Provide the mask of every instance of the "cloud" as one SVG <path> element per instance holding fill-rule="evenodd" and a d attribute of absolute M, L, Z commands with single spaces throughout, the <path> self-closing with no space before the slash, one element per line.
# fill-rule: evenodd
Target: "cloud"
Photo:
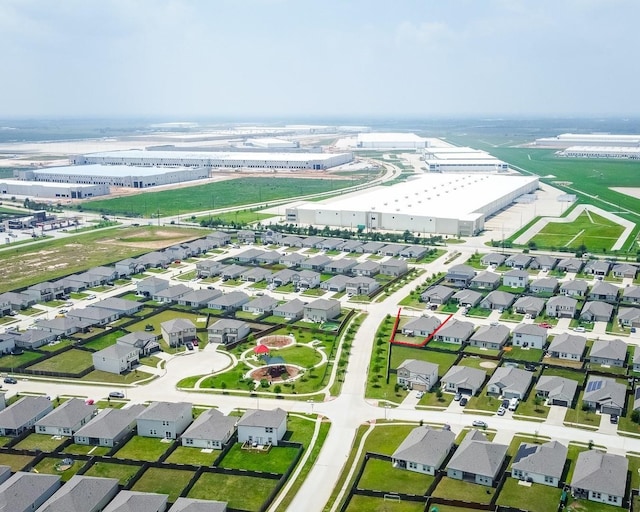
<path fill-rule="evenodd" d="M 405 21 L 400 24 L 396 30 L 396 45 L 401 48 L 405 46 L 417 46 L 435 49 L 442 49 L 453 43 L 456 39 L 456 33 L 445 23 L 437 21 L 432 21 L 416 23 Z"/>

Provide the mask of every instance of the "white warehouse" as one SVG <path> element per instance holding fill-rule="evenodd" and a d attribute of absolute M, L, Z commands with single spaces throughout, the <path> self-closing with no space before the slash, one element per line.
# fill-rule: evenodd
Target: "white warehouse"
<path fill-rule="evenodd" d="M 389 187 L 380 187 L 346 197 L 322 202 L 306 203 L 286 211 L 287 222 L 308 225 L 338 227 L 356 229 L 362 226 L 365 230 L 409 231 L 414 232 L 468 236 L 476 235 L 484 229 L 485 218 L 509 205 L 522 195 L 534 192 L 538 187 L 538 178 L 492 174 L 437 174 L 430 174 Z"/>
<path fill-rule="evenodd" d="M 536 139 L 535 144 L 542 147 L 550 147 L 567 148 L 573 146 L 615 146 L 640 147 L 640 135 L 622 134 L 580 134 L 566 133 L 553 137 L 547 137 Z"/>
<path fill-rule="evenodd" d="M 126 150 L 96 153 L 71 157 L 71 164 L 82 164 L 129 165 L 149 167 L 191 167 L 244 169 L 323 170 L 353 161 L 352 153 L 292 153 L 248 152 L 210 152 L 164 151 Z"/>
<path fill-rule="evenodd" d="M 635 160 L 640 159 L 640 147 L 597 146 L 572 146 L 556 153 L 560 156 L 578 158 L 592 158 L 615 159 L 628 159 Z"/>
<path fill-rule="evenodd" d="M 26 196 L 30 198 L 47 198 L 54 199 L 58 198 L 75 199 L 87 198 L 109 194 L 109 186 L 101 184 L 50 183 L 43 183 L 32 181 L 27 181 L 12 179 L 0 179 L 0 196 Z"/>
<path fill-rule="evenodd" d="M 384 150 L 403 149 L 420 149 L 425 148 L 428 144 L 428 139 L 420 137 L 413 133 L 377 133 L 359 133 L 357 137 L 356 147 L 364 149 Z"/>

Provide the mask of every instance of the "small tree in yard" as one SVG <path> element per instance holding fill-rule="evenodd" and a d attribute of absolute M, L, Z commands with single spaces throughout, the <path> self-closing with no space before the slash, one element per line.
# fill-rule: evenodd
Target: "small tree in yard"
<path fill-rule="evenodd" d="M 542 412 L 542 408 L 541 410 L 540 407 L 542 404 L 542 399 L 540 396 L 536 395 L 534 398 L 535 412 Z"/>
<path fill-rule="evenodd" d="M 438 402 L 442 402 L 443 400 L 443 393 L 440 387 L 436 391 L 436 395 Z"/>
<path fill-rule="evenodd" d="M 277 394 L 280 394 L 282 390 L 281 386 L 280 385 L 276 385 L 274 388 L 274 392 Z"/>
<path fill-rule="evenodd" d="M 631 415 L 631 420 L 636 423 L 640 423 L 640 411 L 638 410 L 634 410 Z"/>

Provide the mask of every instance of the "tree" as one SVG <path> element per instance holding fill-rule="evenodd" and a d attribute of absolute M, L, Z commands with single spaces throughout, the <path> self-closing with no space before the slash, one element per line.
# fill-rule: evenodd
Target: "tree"
<path fill-rule="evenodd" d="M 441 402 L 443 399 L 443 393 L 440 387 L 436 391 L 436 396 L 438 401 Z"/>
<path fill-rule="evenodd" d="M 281 386 L 280 385 L 276 385 L 274 388 L 274 392 L 277 394 L 280 394 L 282 390 Z"/>

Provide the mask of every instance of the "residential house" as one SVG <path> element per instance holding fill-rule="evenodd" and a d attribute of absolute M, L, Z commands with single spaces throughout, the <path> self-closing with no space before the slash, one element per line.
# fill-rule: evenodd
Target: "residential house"
<path fill-rule="evenodd" d="M 605 277 L 609 273 L 610 265 L 609 261 L 599 260 L 590 260 L 584 265 L 583 273 L 601 277 Z"/>
<path fill-rule="evenodd" d="M 1 294 L 0 295 L 0 299 L 5 306 L 4 307 L 6 314 L 12 310 L 18 311 L 22 309 L 25 309 L 35 304 L 36 302 L 35 298 L 23 293 L 13 292 L 6 292 Z M 9 311 L 6 311 L 6 305 L 10 305 Z"/>
<path fill-rule="evenodd" d="M 546 315 L 550 317 L 565 318 L 572 318 L 576 315 L 577 300 L 573 298 L 565 296 L 556 296 L 549 299 L 546 304 Z"/>
<path fill-rule="evenodd" d="M 170 285 L 169 281 L 152 276 L 137 282 L 136 287 L 136 293 L 147 297 L 151 297 L 163 290 L 166 290 Z"/>
<path fill-rule="evenodd" d="M 2 504 L 3 512 L 33 512 L 49 499 L 60 488 L 61 482 L 61 477 L 57 475 L 53 475 L 30 472 L 26 472 L 18 471 L 8 479 L 0 484 L 0 503 Z"/>
<path fill-rule="evenodd" d="M 532 259 L 529 255 L 522 253 L 516 254 L 510 256 L 506 259 L 505 264 L 508 267 L 516 269 L 523 270 L 528 267 Z"/>
<path fill-rule="evenodd" d="M 348 282 L 353 278 L 345 275 L 335 275 L 329 279 L 320 283 L 320 288 L 327 291 L 334 292 L 341 292 L 345 290 Z"/>
<path fill-rule="evenodd" d="M 25 396 L 7 407 L 0 412 L 0 436 L 16 437 L 26 430 L 30 430 L 34 426 L 37 421 L 41 419 L 53 410 L 53 404 L 49 399 L 43 396 Z"/>
<path fill-rule="evenodd" d="M 467 434 L 449 461 L 446 467 L 447 477 L 487 486 L 493 486 L 498 479 L 500 471 L 504 463 L 508 446 L 490 442 L 484 434 L 477 430 L 471 430 Z"/>
<path fill-rule="evenodd" d="M 205 254 L 210 250 L 214 248 L 214 244 L 206 238 L 205 238 L 192 241 L 185 244 L 192 256 L 201 256 Z"/>
<path fill-rule="evenodd" d="M 263 281 L 273 273 L 269 270 L 264 268 L 256 267 L 247 270 L 241 274 L 240 279 L 247 282 L 257 283 Z"/>
<path fill-rule="evenodd" d="M 273 315 L 276 316 L 281 317 L 289 321 L 301 319 L 304 313 L 304 303 L 298 299 L 294 299 L 286 303 L 278 306 L 273 310 Z"/>
<path fill-rule="evenodd" d="M 167 247 L 164 251 L 171 259 L 171 261 L 179 262 L 184 259 L 189 258 L 192 254 L 189 246 L 185 244 L 179 244 L 173 246 Z"/>
<path fill-rule="evenodd" d="M 554 277 L 546 277 L 544 278 L 536 279 L 530 283 L 529 288 L 530 292 L 538 294 L 554 294 L 557 289 L 559 284 L 558 280 Z"/>
<path fill-rule="evenodd" d="M 500 324 L 498 325 L 485 325 L 480 327 L 471 337 L 469 341 L 472 346 L 497 350 L 501 349 L 509 338 L 510 330 L 505 326 Z"/>
<path fill-rule="evenodd" d="M 574 380 L 562 377 L 541 375 L 535 387 L 536 393 L 539 397 L 547 399 L 548 405 L 555 405 L 567 407 L 571 407 L 578 387 L 578 382 Z"/>
<path fill-rule="evenodd" d="M 625 498 L 629 460 L 625 456 L 604 453 L 598 450 L 588 450 L 579 453 L 576 462 L 571 484 L 571 494 L 575 497 L 621 507 Z"/>
<path fill-rule="evenodd" d="M 111 500 L 115 497 L 119 490 L 119 480 L 115 478 L 94 477 L 76 474 L 58 490 L 42 505 L 37 510 L 37 512 L 101 512 Z"/>
<path fill-rule="evenodd" d="M 193 289 L 183 284 L 178 284 L 168 287 L 168 288 L 158 292 L 153 295 L 153 300 L 161 303 L 168 304 L 176 303 L 179 299 L 188 293 L 192 292 Z"/>
<path fill-rule="evenodd" d="M 584 263 L 581 259 L 575 258 L 565 258 L 560 260 L 557 264 L 556 268 L 558 271 L 570 273 L 579 273 L 582 268 Z"/>
<path fill-rule="evenodd" d="M 105 283 L 115 281 L 119 276 L 118 271 L 113 267 L 102 266 L 93 267 L 87 271 L 90 273 L 101 276 L 102 278 L 102 282 Z"/>
<path fill-rule="evenodd" d="M 140 356 L 147 356 L 156 351 L 162 349 L 157 341 L 157 337 L 153 332 L 138 331 L 134 331 L 123 336 L 117 339 L 115 343 L 125 346 L 131 347 L 137 349 Z"/>
<path fill-rule="evenodd" d="M 31 350 L 41 347 L 56 339 L 57 335 L 49 331 L 35 328 L 19 332 L 15 331 L 10 333 L 15 342 L 15 346 Z"/>
<path fill-rule="evenodd" d="M 325 239 L 325 238 L 317 236 L 310 236 L 303 239 L 302 240 L 302 247 L 307 248 L 314 248 L 318 247 L 322 244 Z"/>
<path fill-rule="evenodd" d="M 435 304 L 444 304 L 449 301 L 456 291 L 449 287 L 442 285 L 435 285 L 423 292 L 420 296 L 420 300 L 423 302 Z"/>
<path fill-rule="evenodd" d="M 246 250 L 239 253 L 235 255 L 235 259 L 240 263 L 247 264 L 257 264 L 257 258 L 263 255 L 264 251 L 254 248 L 250 248 Z"/>
<path fill-rule="evenodd" d="M 458 287 L 468 287 L 475 275 L 475 269 L 467 265 L 455 265 L 450 267 L 445 277 L 446 281 L 453 286 Z"/>
<path fill-rule="evenodd" d="M 243 244 L 251 244 L 255 242 L 255 232 L 251 230 L 239 230 L 237 233 L 237 237 L 238 243 Z"/>
<path fill-rule="evenodd" d="M 345 241 L 345 240 L 337 238 L 327 238 L 320 244 L 318 248 L 325 251 L 332 251 L 339 250 L 342 245 Z"/>
<path fill-rule="evenodd" d="M 248 409 L 240 419 L 237 424 L 238 442 L 243 443 L 256 443 L 259 445 L 267 445 L 278 446 L 278 442 L 282 440 L 287 428 L 287 413 L 279 408 L 270 410 L 252 409 Z"/>
<path fill-rule="evenodd" d="M 285 268 L 267 276 L 266 280 L 271 286 L 278 287 L 286 285 L 293 282 L 293 277 L 297 275 L 297 272 L 288 268 Z"/>
<path fill-rule="evenodd" d="M 209 259 L 196 262 L 196 266 L 197 276 L 200 278 L 205 278 L 212 277 L 220 275 L 221 272 L 225 265 L 222 262 Z"/>
<path fill-rule="evenodd" d="M 138 436 L 170 439 L 175 439 L 182 434 L 192 421 L 192 404 L 184 402 L 153 402 L 143 411 L 136 418 L 137 430 Z"/>
<path fill-rule="evenodd" d="M 640 347 L 635 345 L 632 363 L 632 370 L 635 372 L 640 372 Z"/>
<path fill-rule="evenodd" d="M 390 260 L 382 261 L 380 264 L 380 274 L 393 276 L 396 277 L 400 276 L 408 272 L 408 266 L 406 261 L 393 258 L 388 259 Z"/>
<path fill-rule="evenodd" d="M 352 274 L 353 268 L 357 266 L 357 261 L 351 258 L 339 258 L 341 259 L 332 260 L 331 262 L 324 266 L 324 271 L 330 273 L 347 275 Z"/>
<path fill-rule="evenodd" d="M 532 482 L 557 488 L 560 484 L 567 456 L 568 448 L 557 441 L 549 441 L 542 444 L 521 443 L 513 459 L 511 469 L 511 476 L 522 481 Z"/>
<path fill-rule="evenodd" d="M 295 236 L 290 235 L 282 238 L 278 241 L 278 244 L 282 246 L 293 247 L 302 247 L 302 245 L 303 239 L 297 236 Z"/>
<path fill-rule="evenodd" d="M 587 282 L 583 280 L 579 280 L 575 279 L 564 282 L 560 285 L 560 293 L 566 296 L 573 297 L 582 297 L 586 296 L 588 286 Z"/>
<path fill-rule="evenodd" d="M 344 252 L 351 253 L 355 252 L 357 248 L 362 247 L 363 243 L 357 240 L 347 240 L 340 246 L 340 250 Z"/>
<path fill-rule="evenodd" d="M 355 275 L 371 277 L 379 273 L 380 269 L 380 264 L 373 260 L 367 260 L 353 267 L 352 271 Z"/>
<path fill-rule="evenodd" d="M 300 265 L 302 269 L 320 272 L 324 271 L 326 265 L 330 264 L 333 260 L 329 257 L 321 254 L 318 254 L 303 261 Z"/>
<path fill-rule="evenodd" d="M 618 311 L 618 315 L 617 317 L 619 324 L 625 327 L 640 327 L 640 308 L 628 308 L 620 307 Z"/>
<path fill-rule="evenodd" d="M 232 280 L 237 279 L 249 268 L 241 265 L 232 264 L 224 267 L 221 271 L 220 275 L 223 281 Z"/>
<path fill-rule="evenodd" d="M 543 255 L 539 255 L 534 257 L 529 267 L 535 270 L 543 270 L 548 271 L 553 270 L 557 263 L 558 259 L 552 256 Z"/>
<path fill-rule="evenodd" d="M 638 270 L 638 266 L 625 263 L 620 263 L 622 264 L 617 264 L 613 266 L 612 273 L 613 276 L 620 279 L 625 278 L 635 279 Z"/>
<path fill-rule="evenodd" d="M 453 295 L 453 300 L 457 302 L 460 306 L 467 307 L 475 307 L 480 301 L 483 297 L 481 293 L 473 290 L 464 289 L 457 292 Z"/>
<path fill-rule="evenodd" d="M 207 239 L 210 240 L 214 247 L 221 247 L 226 245 L 231 242 L 231 235 L 220 231 L 214 231 L 206 236 Z"/>
<path fill-rule="evenodd" d="M 176 347 L 185 343 L 190 342 L 196 339 L 196 327 L 191 320 L 183 318 L 176 318 L 161 323 L 161 332 L 163 340 L 171 347 Z"/>
<path fill-rule="evenodd" d="M 528 284 L 529 274 L 524 270 L 514 269 L 507 272 L 503 274 L 503 285 L 513 288 L 526 288 Z"/>
<path fill-rule="evenodd" d="M 260 238 L 263 244 L 278 244 L 285 236 L 281 233 L 278 232 L 271 229 L 267 229 L 260 234 Z"/>
<path fill-rule="evenodd" d="M 280 256 L 279 264 L 283 265 L 289 268 L 298 267 L 302 262 L 306 260 L 305 256 L 296 252 L 292 252 Z"/>
<path fill-rule="evenodd" d="M 44 281 L 36 284 L 29 287 L 25 290 L 22 293 L 30 297 L 37 302 L 47 302 L 61 297 L 64 293 L 63 287 L 57 282 Z"/>
<path fill-rule="evenodd" d="M 233 312 L 242 308 L 243 305 L 249 301 L 249 297 L 246 293 L 239 291 L 231 291 L 233 292 L 226 293 L 212 300 L 208 303 L 207 307 L 211 309 L 221 310 L 227 312 Z"/>
<path fill-rule="evenodd" d="M 325 322 L 339 317 L 341 312 L 340 301 L 333 299 L 324 299 L 320 298 L 315 300 L 304 306 L 304 320 L 312 322 Z"/>
<path fill-rule="evenodd" d="M 595 301 L 590 301 L 585 303 L 580 314 L 580 319 L 589 322 L 594 322 L 598 321 L 607 322 L 612 318 L 614 306 L 605 302 Z"/>
<path fill-rule="evenodd" d="M 452 450 L 455 440 L 455 434 L 450 430 L 436 430 L 428 426 L 420 426 L 413 429 L 394 452 L 391 459 L 393 467 L 434 476 Z"/>
<path fill-rule="evenodd" d="M 408 246 L 397 244 L 392 243 L 386 245 L 379 250 L 378 254 L 382 256 L 386 256 L 397 257 L 403 249 L 404 249 Z"/>
<path fill-rule="evenodd" d="M 74 433 L 73 437 L 74 443 L 82 445 L 110 447 L 112 448 L 122 441 L 133 429 L 136 424 L 136 418 L 145 410 L 145 406 L 141 404 L 137 404 L 121 409 L 115 408 L 106 408 L 99 413 Z"/>
<path fill-rule="evenodd" d="M 164 494 L 122 490 L 115 497 L 107 506 L 102 512 L 166 512 L 168 495 Z"/>
<path fill-rule="evenodd" d="M 417 317 L 407 322 L 401 329 L 402 334 L 410 336 L 427 337 L 431 335 L 435 331 L 436 331 L 441 324 L 440 320 L 434 316 L 423 315 L 425 316 Z"/>
<path fill-rule="evenodd" d="M 412 359 L 406 359 L 397 367 L 397 384 L 405 388 L 421 391 L 430 391 L 438 380 L 438 372 L 439 366 L 433 363 Z"/>
<path fill-rule="evenodd" d="M 227 503 L 218 501 L 195 499 L 191 498 L 179 497 L 167 512 L 227 512 Z"/>
<path fill-rule="evenodd" d="M 616 367 L 623 367 L 625 364 L 627 356 L 627 344 L 620 339 L 605 340 L 603 339 L 596 339 L 593 343 L 589 356 L 590 363 L 598 364 Z"/>
<path fill-rule="evenodd" d="M 273 265 L 278 263 L 282 255 L 278 252 L 273 250 L 271 251 L 267 251 L 257 257 L 255 260 L 258 264 L 269 265 Z"/>
<path fill-rule="evenodd" d="M 452 318 L 448 322 L 444 323 L 435 335 L 435 340 L 443 342 L 456 344 L 460 345 L 467 341 L 474 331 L 474 323 L 462 321 Z"/>
<path fill-rule="evenodd" d="M 0 334 L 0 354 L 4 355 L 12 353 L 15 349 L 16 345 L 16 341 L 12 331 L 8 333 L 4 333 Z"/>
<path fill-rule="evenodd" d="M 502 311 L 510 308 L 514 301 L 516 297 L 515 295 L 508 292 L 494 290 L 487 295 L 480 303 L 480 307 L 488 309 L 494 309 Z"/>
<path fill-rule="evenodd" d="M 355 252 L 362 253 L 377 254 L 379 250 L 383 248 L 385 244 L 381 242 L 368 242 L 355 249 Z"/>
<path fill-rule="evenodd" d="M 92 404 L 90 405 L 83 400 L 78 398 L 71 398 L 60 405 L 35 423 L 35 432 L 39 434 L 45 434 L 55 436 L 71 436 L 91 419 L 97 412 L 97 406 Z"/>
<path fill-rule="evenodd" d="M 486 266 L 492 266 L 497 267 L 503 264 L 506 260 L 506 256 L 502 254 L 498 253 L 492 252 L 481 257 L 480 261 L 481 265 Z"/>
<path fill-rule="evenodd" d="M 242 310 L 255 315 L 263 315 L 271 312 L 278 304 L 277 300 L 268 295 L 264 295 L 255 298 L 244 304 L 243 303 Z"/>
<path fill-rule="evenodd" d="M 531 372 L 513 367 L 500 366 L 495 371 L 487 384 L 487 394 L 490 395 L 500 396 L 505 399 L 517 398 L 521 400 L 524 398 L 531 383 L 533 376 Z"/>
<path fill-rule="evenodd" d="M 142 309 L 142 304 L 136 301 L 124 299 L 116 297 L 111 297 L 96 302 L 88 307 L 98 307 L 107 310 L 111 310 L 118 313 L 121 316 L 125 315 L 127 316 L 131 316 Z"/>
<path fill-rule="evenodd" d="M 321 275 L 317 272 L 310 270 L 303 270 L 299 272 L 292 276 L 292 280 L 295 286 L 297 291 L 315 288 L 319 286 L 321 281 Z"/>
<path fill-rule="evenodd" d="M 352 295 L 367 295 L 371 294 L 379 288 L 380 284 L 374 279 L 369 277 L 361 276 L 350 277 L 346 285 L 346 290 L 347 294 Z"/>
<path fill-rule="evenodd" d="M 115 263 L 115 269 L 118 274 L 118 278 L 123 278 L 140 273 L 140 272 L 144 271 L 144 266 L 138 263 L 136 259 L 132 258 L 127 258 Z"/>
<path fill-rule="evenodd" d="M 588 295 L 588 300 L 596 300 L 610 302 L 616 302 L 620 289 L 616 286 L 608 282 L 604 281 L 597 281 L 594 285 L 590 291 Z"/>
<path fill-rule="evenodd" d="M 139 265 L 144 266 L 144 268 L 157 268 L 164 267 L 168 266 L 171 261 L 170 255 L 157 251 L 152 251 L 154 252 L 147 253 L 137 258 L 136 261 Z"/>
<path fill-rule="evenodd" d="M 513 345 L 518 347 L 538 349 L 543 349 L 546 343 L 547 337 L 547 329 L 535 324 L 528 324 L 522 323 L 514 328 L 512 341 Z"/>
<path fill-rule="evenodd" d="M 71 309 L 66 313 L 66 317 L 72 320 L 75 320 L 79 322 L 85 322 L 91 325 L 103 326 L 119 319 L 120 314 L 112 310 L 105 309 L 98 307 L 87 307 L 83 308 Z"/>
<path fill-rule="evenodd" d="M 430 252 L 430 249 L 427 247 L 419 245 L 411 245 L 404 248 L 400 251 L 399 255 L 404 258 L 411 258 L 417 260 L 421 259 Z"/>
<path fill-rule="evenodd" d="M 471 287 L 481 289 L 487 289 L 492 290 L 496 288 L 500 285 L 500 275 L 489 271 L 482 271 L 472 279 L 471 278 L 470 285 Z"/>
<path fill-rule="evenodd" d="M 235 431 L 238 418 L 231 416 L 226 416 L 218 410 L 212 408 L 207 410 L 200 414 L 181 436 L 181 440 L 182 446 L 192 447 L 206 449 L 222 449 L 229 442 Z"/>
<path fill-rule="evenodd" d="M 528 315 L 532 318 L 538 317 L 544 309 L 545 305 L 545 301 L 541 298 L 529 296 L 523 296 L 518 298 L 513 305 L 513 309 L 516 313 Z"/>
<path fill-rule="evenodd" d="M 583 396 L 583 404 L 593 410 L 599 411 L 603 414 L 618 415 L 622 415 L 626 402 L 626 386 L 618 382 L 612 378 L 590 375 L 586 384 Z"/>
<path fill-rule="evenodd" d="M 223 292 L 215 289 L 207 288 L 205 289 L 193 290 L 185 294 L 178 299 L 178 305 L 196 308 L 201 308 L 206 307 L 209 302 L 221 296 Z"/>
<path fill-rule="evenodd" d="M 55 318 L 51 320 L 38 320 L 34 323 L 35 327 L 41 330 L 47 331 L 58 336 L 69 336 L 80 331 L 85 332 L 93 325 L 93 321 L 82 320 L 70 317 L 65 317 L 61 318 Z"/>
<path fill-rule="evenodd" d="M 120 343 L 116 343 L 96 352 L 92 353 L 92 360 L 95 370 L 111 373 L 118 375 L 130 371 L 133 367 L 139 363 L 140 352 L 138 348 L 130 345 Z"/>
<path fill-rule="evenodd" d="M 630 285 L 623 289 L 622 297 L 622 301 L 627 303 L 640 304 L 640 286 Z"/>
<path fill-rule="evenodd" d="M 568 360 L 578 361 L 582 360 L 586 345 L 586 338 L 582 336 L 565 333 L 562 333 L 554 338 L 549 346 L 547 351 L 550 357 Z"/>
<path fill-rule="evenodd" d="M 453 365 L 441 379 L 443 390 L 454 393 L 459 393 L 467 395 L 476 395 L 480 388 L 482 388 L 487 373 L 483 370 L 465 366 Z"/>
<path fill-rule="evenodd" d="M 250 331 L 249 325 L 246 321 L 231 319 L 220 319 L 207 328 L 209 343 L 218 343 L 226 345 L 235 343 L 249 335 Z"/>

